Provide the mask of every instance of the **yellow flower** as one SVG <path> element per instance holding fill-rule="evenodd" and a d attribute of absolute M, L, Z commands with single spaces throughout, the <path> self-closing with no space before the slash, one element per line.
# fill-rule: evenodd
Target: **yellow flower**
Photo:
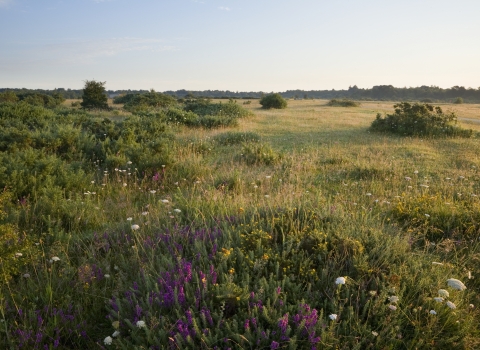
<path fill-rule="evenodd" d="M 230 274 L 234 274 L 235 272 L 234 268 L 232 268 L 228 271 Z"/>

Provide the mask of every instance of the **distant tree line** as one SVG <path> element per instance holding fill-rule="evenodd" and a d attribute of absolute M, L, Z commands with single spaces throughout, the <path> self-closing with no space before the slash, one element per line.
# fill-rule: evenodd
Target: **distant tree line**
<path fill-rule="evenodd" d="M 347 98 L 357 100 L 377 100 L 410 101 L 420 101 L 429 103 L 434 102 L 454 102 L 460 98 L 465 102 L 480 102 L 480 87 L 476 89 L 472 88 L 466 88 L 462 86 L 455 86 L 445 89 L 435 86 L 406 87 L 400 88 L 389 85 L 380 85 L 367 89 L 358 88 L 355 84 L 346 90 L 288 90 L 279 94 L 283 97 L 287 98 L 310 99 L 330 99 Z M 233 99 L 260 99 L 268 93 L 259 91 L 255 92 L 244 92 L 224 90 L 211 90 L 195 91 L 182 89 L 174 91 L 172 90 L 165 91 L 164 94 L 177 98 L 200 98 Z M 66 99 L 81 99 L 83 95 L 83 89 L 78 90 L 59 88 L 53 90 L 31 89 L 12 89 L 0 88 L 0 93 L 7 91 L 11 91 L 17 94 L 36 93 L 52 96 L 56 93 Z M 107 96 L 113 98 L 121 95 L 136 94 L 148 94 L 151 90 L 132 90 L 107 90 Z"/>

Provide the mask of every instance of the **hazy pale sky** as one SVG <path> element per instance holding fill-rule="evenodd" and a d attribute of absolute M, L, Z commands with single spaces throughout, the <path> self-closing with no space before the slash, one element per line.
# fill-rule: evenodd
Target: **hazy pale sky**
<path fill-rule="evenodd" d="M 431 85 L 447 88 L 455 85 L 480 88 L 480 0 L 295 0 L 37 0 L 0 0 L 0 88 L 82 88 L 85 80 L 106 81 L 106 89 L 204 90 L 263 91 L 345 89 L 352 85 L 367 89 L 377 85 L 390 84 L 397 87 Z"/>

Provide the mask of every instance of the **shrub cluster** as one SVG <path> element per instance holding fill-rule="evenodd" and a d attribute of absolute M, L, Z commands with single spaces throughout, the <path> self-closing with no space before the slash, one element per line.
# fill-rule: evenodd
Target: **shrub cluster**
<path fill-rule="evenodd" d="M 17 94 L 11 91 L 6 91 L 0 94 L 0 102 L 23 102 L 32 105 L 50 108 L 56 107 L 63 103 L 65 100 L 61 94 L 55 92 L 51 95 L 30 92 L 26 93 L 19 93 Z"/>
<path fill-rule="evenodd" d="M 352 100 L 346 99 L 332 99 L 326 104 L 329 106 L 349 107 L 357 107 L 361 105 L 360 103 Z"/>
<path fill-rule="evenodd" d="M 263 109 L 283 109 L 287 107 L 287 101 L 278 93 L 274 93 L 276 94 L 270 94 L 265 96 L 261 98 L 259 102 Z"/>
<path fill-rule="evenodd" d="M 383 118 L 381 114 L 377 114 L 376 119 L 371 123 L 370 131 L 391 133 L 406 136 L 439 137 L 446 136 L 471 137 L 473 132 L 470 130 L 466 130 L 456 126 L 457 118 L 454 112 L 444 113 L 439 106 L 435 107 L 429 104 L 424 104 L 403 102 L 394 105 L 395 111 L 393 114 L 388 114 Z"/>

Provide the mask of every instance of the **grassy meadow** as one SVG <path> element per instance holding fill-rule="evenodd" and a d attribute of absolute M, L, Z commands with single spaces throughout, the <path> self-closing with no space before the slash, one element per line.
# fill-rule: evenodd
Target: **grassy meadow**
<path fill-rule="evenodd" d="M 377 113 L 392 113 L 394 102 L 362 102 L 359 107 L 330 107 L 325 100 L 289 100 L 286 110 L 263 110 L 255 99 L 249 104 L 236 103 L 252 112 L 239 120 L 236 126 L 224 128 L 190 128 L 177 123 L 160 123 L 154 112 L 134 116 L 115 105 L 114 111 L 89 113 L 71 107 L 71 100 L 55 110 L 0 103 L 0 182 L 5 189 L 0 196 L 1 222 L 0 348 L 10 349 L 471 349 L 480 348 L 480 143 L 480 104 L 442 105 L 442 109 L 456 111 L 461 126 L 474 130 L 474 137 L 428 139 L 393 136 L 368 131 Z"/>

